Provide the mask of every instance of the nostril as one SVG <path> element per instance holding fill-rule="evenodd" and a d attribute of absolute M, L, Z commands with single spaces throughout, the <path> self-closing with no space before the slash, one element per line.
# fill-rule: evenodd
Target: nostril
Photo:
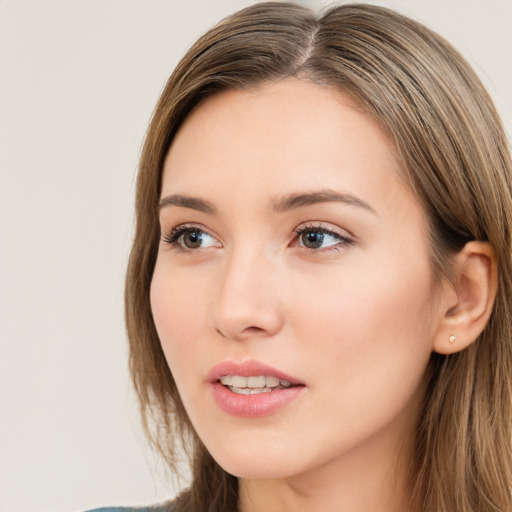
<path fill-rule="evenodd" d="M 255 337 L 260 338 L 274 335 L 279 331 L 283 323 L 282 311 L 276 299 L 262 299 L 257 293 L 252 293 L 247 297 L 243 297 L 233 291 L 223 290 L 211 308 L 210 324 L 222 337 L 239 341 L 249 337 Z"/>
<path fill-rule="evenodd" d="M 222 329 L 218 328 L 215 329 L 220 336 L 224 338 L 229 338 L 233 339 L 237 341 L 241 341 L 246 338 L 260 336 L 266 332 L 265 329 L 255 326 L 252 326 L 245 328 L 237 334 L 231 333 L 233 334 L 228 334 L 222 331 Z"/>
<path fill-rule="evenodd" d="M 264 331 L 262 328 L 254 326 L 251 326 L 244 329 L 243 334 L 258 334 Z"/>

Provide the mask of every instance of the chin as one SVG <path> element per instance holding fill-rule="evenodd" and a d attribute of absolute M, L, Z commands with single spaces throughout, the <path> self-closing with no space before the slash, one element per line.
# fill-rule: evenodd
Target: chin
<path fill-rule="evenodd" d="M 255 479 L 259 480 L 270 479 L 284 479 L 292 476 L 296 473 L 284 467 L 276 467 L 272 465 L 263 463 L 247 463 L 243 461 L 235 461 L 234 463 L 222 464 L 218 463 L 225 471 L 234 476 L 243 479 Z"/>
<path fill-rule="evenodd" d="M 221 453 L 211 453 L 218 464 L 227 472 L 239 478 L 246 479 L 278 479 L 287 478 L 302 473 L 306 469 L 305 459 L 301 456 L 298 461 L 295 457 L 290 458 L 283 454 L 275 450 L 268 451 L 263 449 L 258 449 L 252 452 L 236 452 L 235 454 L 232 446 Z"/>

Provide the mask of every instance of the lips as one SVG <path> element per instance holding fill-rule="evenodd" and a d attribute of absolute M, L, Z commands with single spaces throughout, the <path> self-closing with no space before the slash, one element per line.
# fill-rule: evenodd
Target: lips
<path fill-rule="evenodd" d="M 256 361 L 245 361 L 241 363 L 233 362 L 225 362 L 215 366 L 209 373 L 207 377 L 211 387 L 213 395 L 217 404 L 223 411 L 235 416 L 248 417 L 258 417 L 273 414 L 297 398 L 305 389 L 304 383 L 294 377 L 274 368 Z"/>

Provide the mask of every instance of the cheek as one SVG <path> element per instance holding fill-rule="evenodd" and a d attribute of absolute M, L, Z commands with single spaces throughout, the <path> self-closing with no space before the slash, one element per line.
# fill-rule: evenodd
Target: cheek
<path fill-rule="evenodd" d="M 361 404 L 381 399 L 383 390 L 397 392 L 411 393 L 421 381 L 432 349 L 431 344 L 435 328 L 430 308 L 431 292 L 428 267 L 421 264 L 384 264 L 373 269 L 365 268 L 363 272 L 353 268 L 333 275 L 318 287 L 319 293 L 304 290 L 297 295 L 305 297 L 297 308 L 295 336 L 311 354 L 308 365 L 314 365 L 321 375 L 330 375 L 329 380 L 349 395 L 360 398 L 363 392 L 368 394 Z"/>
<path fill-rule="evenodd" d="M 198 288 L 202 281 L 192 282 L 177 272 L 171 272 L 157 264 L 153 278 L 150 293 L 151 307 L 156 328 L 167 362 L 177 382 L 181 382 L 187 375 L 187 368 L 191 368 L 196 361 L 200 351 L 201 329 L 206 314 L 206 292 Z"/>
<path fill-rule="evenodd" d="M 402 272 L 400 281 L 393 275 L 367 271 L 363 273 L 350 272 L 322 287 L 322 294 L 308 294 L 297 309 L 303 314 L 296 317 L 296 339 L 301 341 L 299 349 L 307 369 L 311 395 L 315 397 L 312 432 L 316 431 L 315 443 L 327 459 L 334 446 L 322 440 L 329 439 L 342 451 L 392 426 L 403 434 L 409 430 L 417 415 L 423 395 L 425 370 L 431 353 L 431 325 L 429 309 L 425 304 L 430 295 L 430 287 L 427 279 L 408 277 Z"/>

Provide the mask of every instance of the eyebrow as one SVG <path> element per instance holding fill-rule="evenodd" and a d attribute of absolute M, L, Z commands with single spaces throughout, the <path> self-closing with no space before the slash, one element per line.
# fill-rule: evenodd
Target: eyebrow
<path fill-rule="evenodd" d="M 217 210 L 213 203 L 204 199 L 176 194 L 172 194 L 161 199 L 158 204 L 158 208 L 159 212 L 163 208 L 170 206 L 176 206 L 195 210 L 212 215 L 216 214 Z"/>
<path fill-rule="evenodd" d="M 272 210 L 279 213 L 301 208 L 320 203 L 333 202 L 340 202 L 352 206 L 356 206 L 377 214 L 375 210 L 365 201 L 351 194 L 343 193 L 328 189 L 318 191 L 290 194 L 280 198 L 274 198 L 272 201 Z M 174 206 L 191 209 L 212 215 L 217 214 L 217 208 L 209 201 L 201 198 L 176 194 L 163 197 L 159 202 L 158 207 L 159 211 L 163 208 L 170 206 Z"/>
<path fill-rule="evenodd" d="M 340 202 L 352 206 L 356 206 L 369 211 L 377 215 L 377 212 L 373 209 L 369 203 L 351 194 L 343 193 L 329 189 L 322 190 L 304 193 L 298 193 L 292 194 L 273 200 L 273 210 L 277 212 L 286 212 L 295 209 L 305 207 L 319 203 L 332 202 Z"/>

